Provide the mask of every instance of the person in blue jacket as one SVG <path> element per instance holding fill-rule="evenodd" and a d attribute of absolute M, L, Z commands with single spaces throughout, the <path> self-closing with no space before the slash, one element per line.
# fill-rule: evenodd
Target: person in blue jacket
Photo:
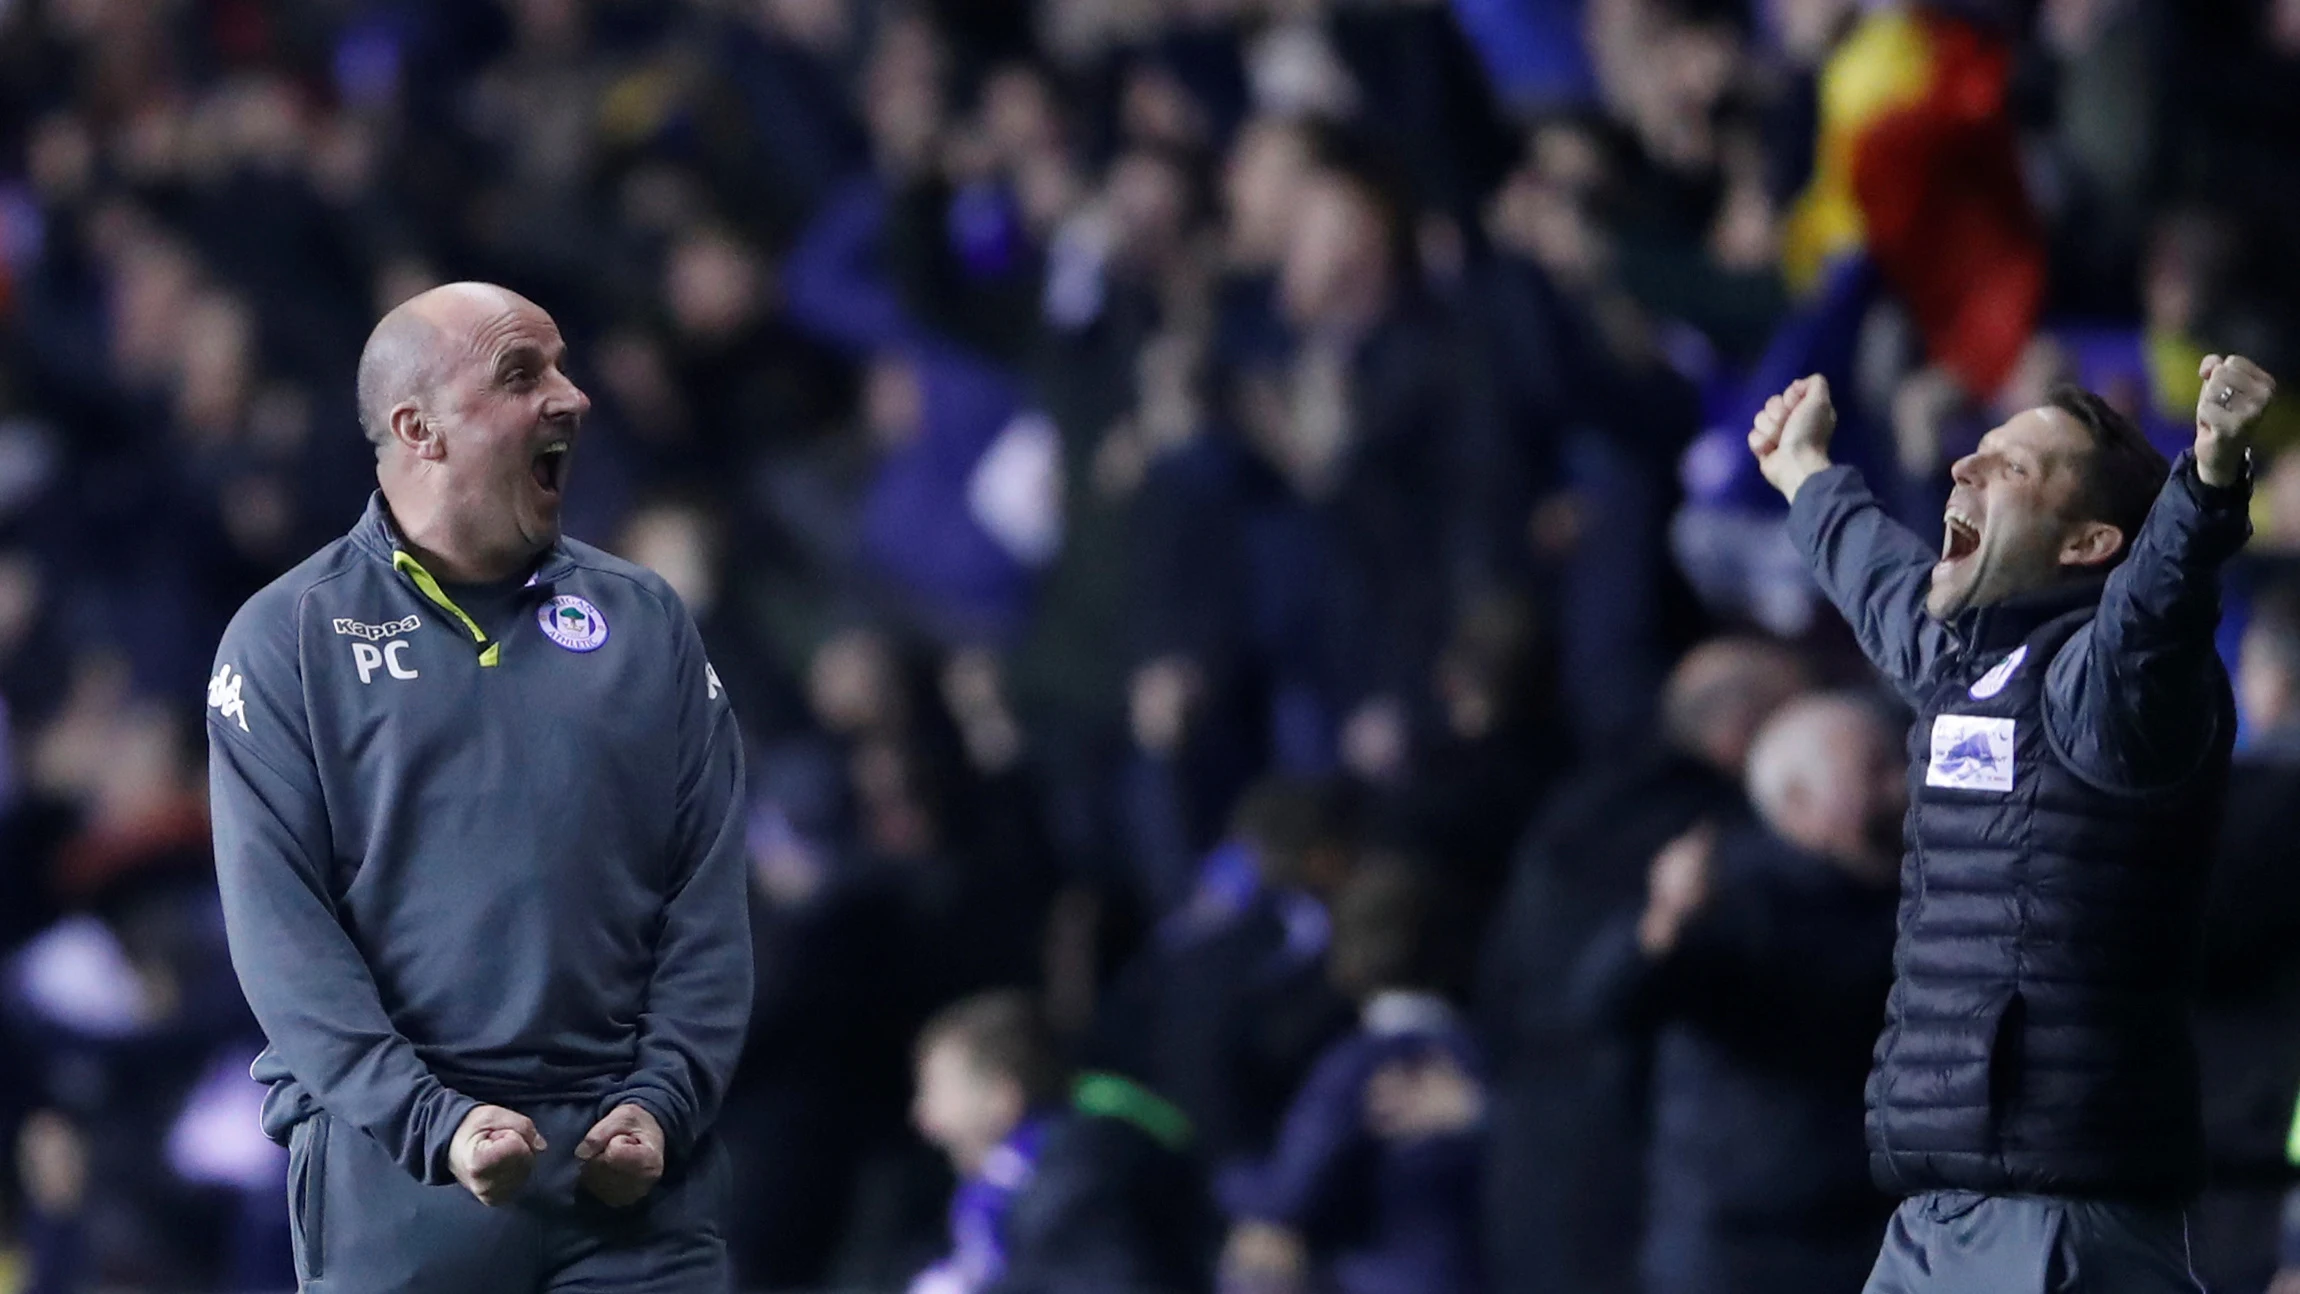
<path fill-rule="evenodd" d="M 908 1294 L 1192 1294 L 1205 1288 L 1216 1230 L 1187 1115 L 1149 1089 L 1113 1073 L 1071 1071 L 1036 1001 L 1023 989 L 979 993 L 943 1009 L 921 1030 L 917 1043 L 913 1123 L 924 1138 L 945 1153 L 960 1180 L 949 1207 L 949 1253 L 912 1279 Z"/>
<path fill-rule="evenodd" d="M 357 372 L 360 420 L 375 448 L 380 489 L 354 529 L 254 595 L 229 624 L 206 693 L 215 856 L 233 965 L 269 1045 L 251 1069 L 267 1085 L 263 1128 L 290 1148 L 290 1211 L 298 1281 L 325 1291 L 725 1290 L 725 1166 L 709 1129 L 742 1044 L 752 991 L 741 744 L 727 699 L 686 608 L 658 575 L 560 535 L 561 500 L 587 397 L 568 379 L 557 326 L 534 303 L 490 284 L 448 284 L 397 307 L 374 328 Z"/>
<path fill-rule="evenodd" d="M 1472 1294 L 1485 1288 L 1480 1227 L 1485 1102 L 1481 1059 L 1464 1020 L 1432 986 L 1442 978 L 1433 897 L 1427 884 L 1405 864 L 1384 860 L 1365 863 L 1336 900 L 1328 976 L 1360 1002 L 1360 1027 L 1325 1050 L 1295 1096 L 1268 1158 L 1229 1165 L 1216 1178 L 1217 1199 L 1233 1224 L 1224 1260 L 1225 1287 L 1243 1294 L 1289 1294 L 1304 1290 L 1350 1294 Z"/>
<path fill-rule="evenodd" d="M 1765 406 L 1747 439 L 1767 480 L 1789 500 L 1788 533 L 1873 663 L 1916 710 L 1892 990 L 1866 1093 L 1871 1176 L 1901 1200 L 1866 1288 L 1873 1294 L 1982 1290 L 2195 1291 L 2184 1209 L 2204 1180 L 2205 1147 L 2191 1019 L 2208 874 L 2237 725 L 2228 680 L 2215 650 L 2220 567 L 2248 539 L 2249 435 L 2275 384 L 2248 359 L 2205 357 L 2193 448 L 2168 465 L 2130 419 L 2093 394 L 2068 388 L 1992 430 L 1953 469 L 1939 552 L 1887 517 L 1856 472 L 1828 460 L 1833 413 L 1825 380 L 1801 379 Z"/>

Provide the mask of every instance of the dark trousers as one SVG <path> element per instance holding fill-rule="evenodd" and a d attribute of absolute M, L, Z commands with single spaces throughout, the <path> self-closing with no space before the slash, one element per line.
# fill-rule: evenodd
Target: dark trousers
<path fill-rule="evenodd" d="M 460 1185 L 425 1187 L 402 1170 L 370 1136 L 323 1113 L 295 1127 L 290 1144 L 289 1201 L 299 1288 L 307 1294 L 346 1294 L 410 1290 L 433 1294 L 584 1294 L 631 1291 L 643 1294 L 725 1294 L 731 1284 L 723 1228 L 729 1181 L 725 1153 L 710 1136 L 686 1162 L 673 1165 L 647 1198 L 626 1209 L 612 1209 L 578 1189 L 573 1151 L 598 1114 L 595 1103 L 522 1107 L 549 1144 L 519 1196 L 499 1207 L 485 1206 Z"/>
<path fill-rule="evenodd" d="M 2191 1213 L 2197 1271 L 2213 1294 L 2263 1294 L 2278 1270 L 2286 1194 L 2282 1184 L 2245 1184 L 2207 1189 L 2198 1199 Z"/>
<path fill-rule="evenodd" d="M 2043 1196 L 1986 1196 L 1969 1192 L 1940 1192 L 1907 1199 L 1894 1214 L 1864 1294 L 2202 1294 L 2204 1288 L 2191 1269 L 2185 1216 L 2179 1209 Z"/>
<path fill-rule="evenodd" d="M 1648 1231 L 1639 1256 L 1645 1294 L 1854 1294 L 1862 1288 L 1876 1252 L 1875 1230 L 1841 1236 L 1776 1233 L 1721 1225 L 1661 1224 Z"/>

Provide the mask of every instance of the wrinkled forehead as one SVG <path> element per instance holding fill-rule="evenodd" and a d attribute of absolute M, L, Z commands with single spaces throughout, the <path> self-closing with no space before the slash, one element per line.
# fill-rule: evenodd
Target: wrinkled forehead
<path fill-rule="evenodd" d="M 561 345 L 558 331 L 550 316 L 532 302 L 514 292 L 489 284 L 453 284 L 435 290 L 410 305 L 429 323 L 438 341 L 440 358 L 453 368 L 489 367 L 512 350 L 531 347 L 553 356 Z"/>
<path fill-rule="evenodd" d="M 563 348 L 563 342 L 554 320 L 539 307 L 523 298 L 507 294 L 505 301 L 494 311 L 477 315 L 471 322 L 465 343 L 467 360 L 489 366 L 509 355 L 530 350 L 539 352 L 544 358 L 556 360 Z"/>
<path fill-rule="evenodd" d="M 1987 433 L 1979 444 L 1982 451 L 2026 460 L 2040 467 L 2077 467 L 2093 446 L 2089 433 L 2067 411 L 2051 406 L 2042 406 L 2023 411 Z"/>

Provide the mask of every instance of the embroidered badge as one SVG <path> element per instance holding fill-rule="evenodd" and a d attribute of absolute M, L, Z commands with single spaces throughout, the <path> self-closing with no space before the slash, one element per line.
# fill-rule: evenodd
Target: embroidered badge
<path fill-rule="evenodd" d="M 2015 719 L 1946 714 L 1936 717 L 1931 734 L 1931 754 L 1926 773 L 1926 786 L 1999 793 L 2012 791 L 2014 781 Z"/>
<path fill-rule="evenodd" d="M 607 622 L 594 605 L 579 596 L 560 595 L 551 598 L 538 608 L 537 617 L 542 631 L 556 644 L 569 651 L 583 653 L 594 651 L 607 641 L 609 630 Z"/>
<path fill-rule="evenodd" d="M 1974 699 L 1988 699 L 2000 693 L 2025 658 L 2027 648 L 2024 643 L 1987 672 L 1970 687 L 1969 694 Z"/>

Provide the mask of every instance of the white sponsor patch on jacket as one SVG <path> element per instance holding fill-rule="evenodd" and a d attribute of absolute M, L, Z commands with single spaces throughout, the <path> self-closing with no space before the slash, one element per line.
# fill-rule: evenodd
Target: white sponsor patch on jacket
<path fill-rule="evenodd" d="M 1999 793 L 2012 791 L 2014 779 L 2015 719 L 1945 714 L 1937 716 L 1931 732 L 1931 753 L 1926 775 L 1926 786 Z"/>

